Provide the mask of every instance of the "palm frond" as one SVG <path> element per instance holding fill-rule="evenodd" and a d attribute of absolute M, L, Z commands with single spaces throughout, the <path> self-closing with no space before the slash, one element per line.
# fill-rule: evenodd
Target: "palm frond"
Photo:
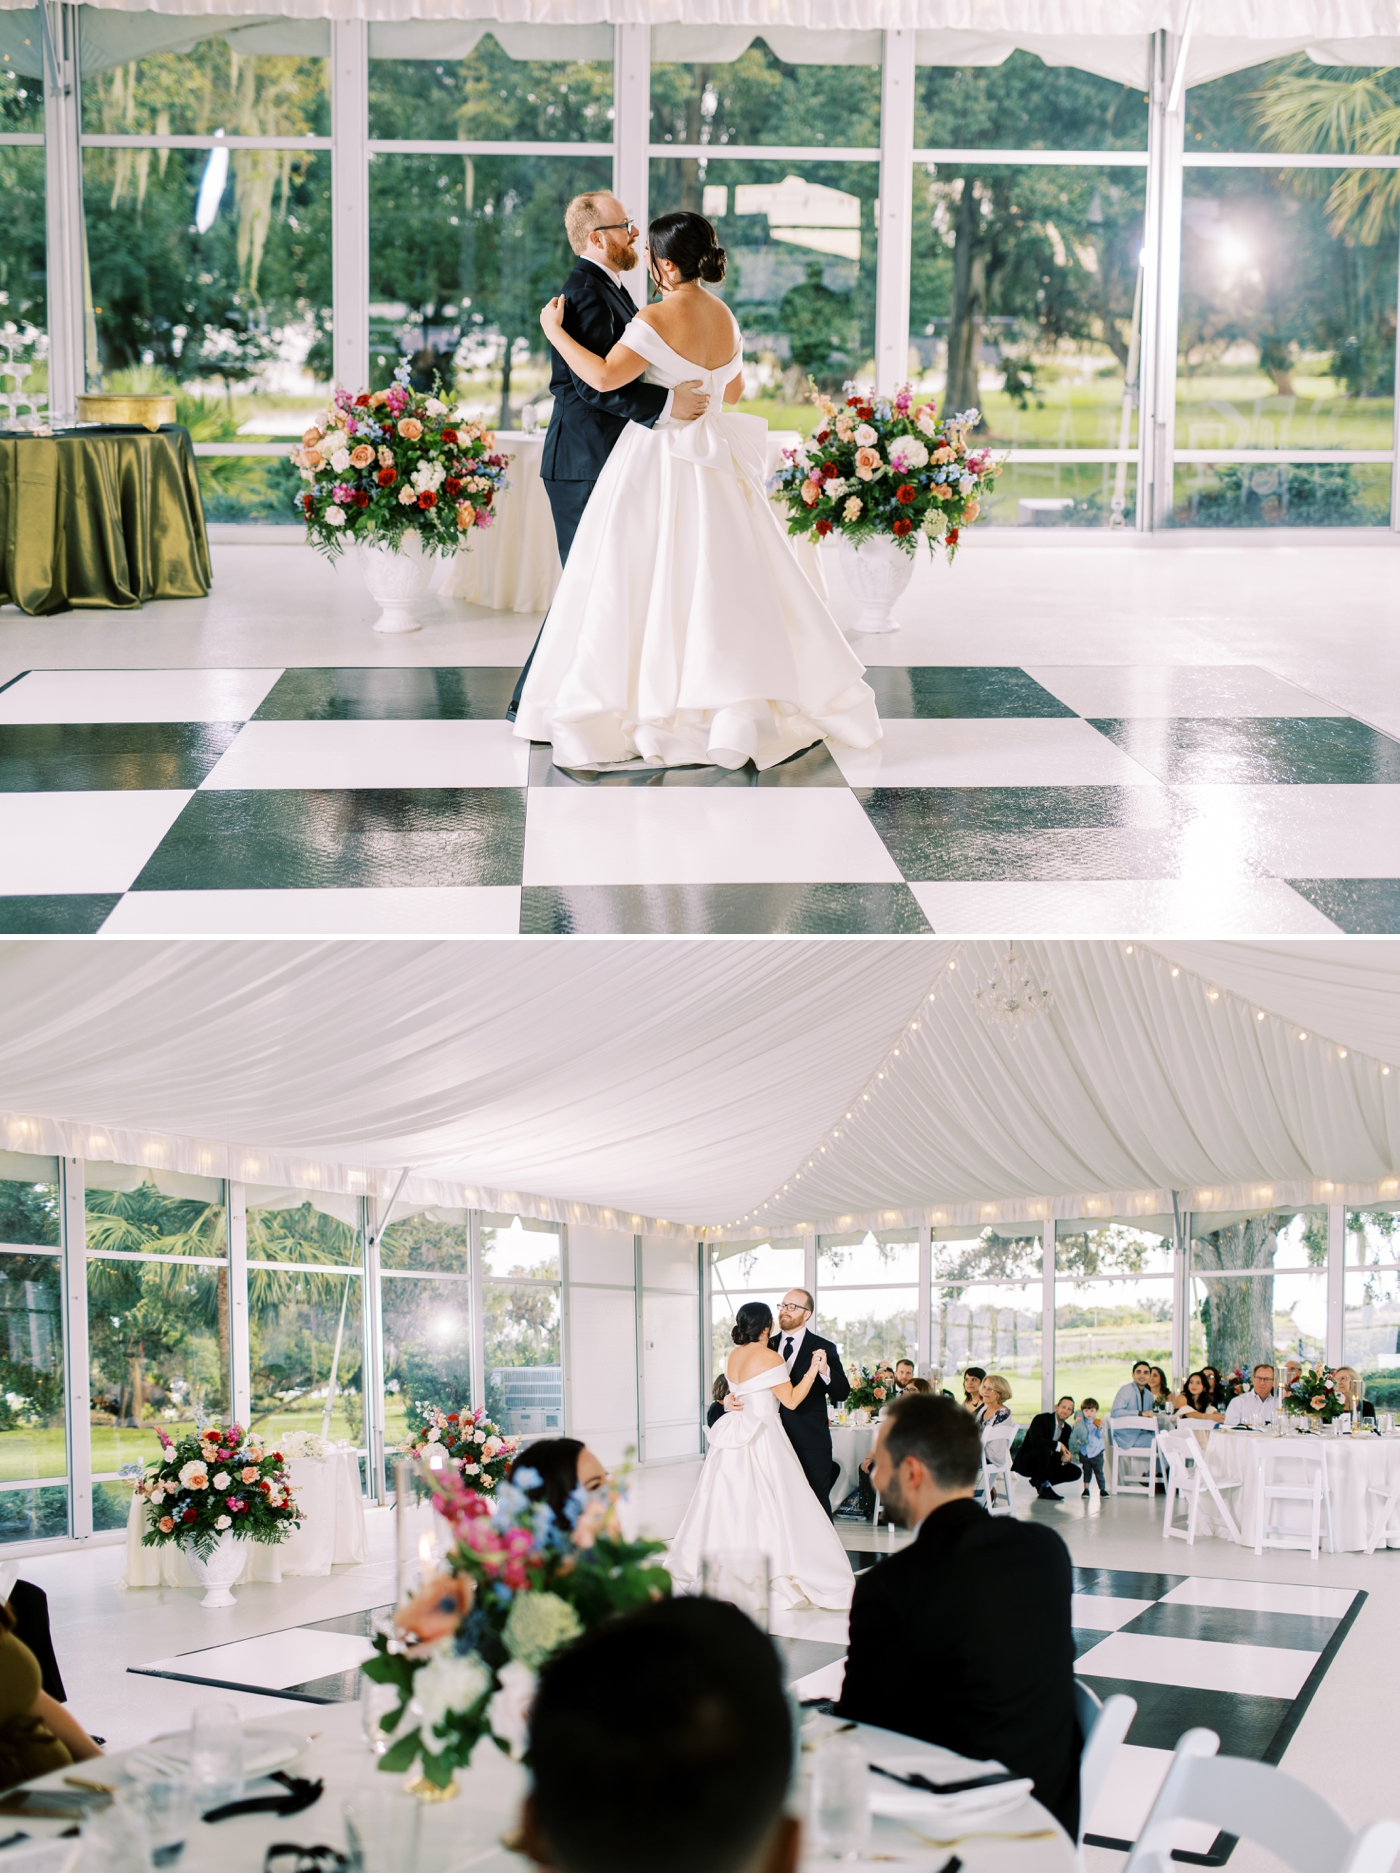
<path fill-rule="evenodd" d="M 1382 68 L 1341 77 L 1326 77 L 1301 58 L 1270 78 L 1254 95 L 1255 121 L 1265 141 L 1278 152 L 1388 156 L 1400 153 L 1400 106 L 1386 81 L 1395 82 L 1395 68 Z M 1327 214 L 1333 234 L 1364 246 L 1374 245 L 1395 227 L 1400 203 L 1400 171 L 1344 170 L 1327 192 Z M 1299 193 L 1316 193 L 1322 185 L 1315 173 L 1293 172 L 1293 185 Z"/>

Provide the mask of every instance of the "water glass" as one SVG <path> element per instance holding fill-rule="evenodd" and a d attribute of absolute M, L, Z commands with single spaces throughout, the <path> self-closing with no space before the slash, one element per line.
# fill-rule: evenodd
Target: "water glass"
<path fill-rule="evenodd" d="M 361 1674 L 361 1719 L 362 1731 L 366 1744 L 378 1755 L 385 1754 L 390 1745 L 389 1732 L 381 1727 L 381 1720 L 397 1708 L 400 1698 L 397 1687 L 375 1681 Z"/>
<path fill-rule="evenodd" d="M 868 1770 L 865 1751 L 858 1738 L 849 1734 L 831 1737 L 817 1747 L 812 1790 L 812 1823 L 818 1851 L 830 1859 L 859 1859 L 868 1851 L 871 1830 L 868 1791 Z"/>
<path fill-rule="evenodd" d="M 81 1850 L 75 1873 L 151 1873 L 152 1852 L 142 1803 L 119 1796 L 107 1807 L 85 1818 L 80 1824 Z"/>
<path fill-rule="evenodd" d="M 139 1811 L 149 1841 L 151 1864 L 158 1869 L 174 1865 L 179 1859 L 194 1822 L 194 1791 L 188 1778 L 158 1778 L 140 1782 L 120 1792 L 117 1800 L 127 1802 Z"/>
<path fill-rule="evenodd" d="M 243 1731 L 235 1706 L 227 1702 L 212 1702 L 197 1706 L 193 1714 L 191 1730 L 191 1772 L 201 1813 L 241 1798 L 244 1788 L 244 1746 Z"/>
<path fill-rule="evenodd" d="M 421 1804 L 395 1781 L 391 1785 L 370 1787 L 343 1805 L 343 1817 L 347 1847 L 353 1873 L 417 1873 Z"/>
<path fill-rule="evenodd" d="M 702 1592 L 705 1597 L 729 1602 L 740 1608 L 762 1631 L 768 1631 L 770 1579 L 769 1557 L 757 1551 L 727 1550 L 704 1555 L 701 1564 Z"/>

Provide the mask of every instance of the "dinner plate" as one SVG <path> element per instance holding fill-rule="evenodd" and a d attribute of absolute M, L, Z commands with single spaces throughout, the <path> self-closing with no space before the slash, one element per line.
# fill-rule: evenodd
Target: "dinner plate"
<path fill-rule="evenodd" d="M 894 1783 L 888 1777 L 872 1774 L 868 1777 L 870 1806 L 873 1812 L 898 1819 L 950 1822 L 975 1825 L 1018 1806 L 1032 1790 L 1033 1782 L 1027 1777 L 945 1797 Z"/>
<path fill-rule="evenodd" d="M 244 1731 L 244 1777 L 249 1781 L 287 1767 L 305 1753 L 312 1739 L 308 1734 L 251 1726 Z M 158 1739 L 145 1747 L 139 1754 L 166 1770 L 189 1771 L 191 1740 L 189 1731 Z"/>

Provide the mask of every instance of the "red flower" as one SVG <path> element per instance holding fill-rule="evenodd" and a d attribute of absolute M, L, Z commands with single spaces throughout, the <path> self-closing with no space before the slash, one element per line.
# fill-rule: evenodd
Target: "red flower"
<path fill-rule="evenodd" d="M 831 520 L 821 519 L 816 522 L 816 529 L 819 535 L 825 535 L 831 532 L 832 528 Z"/>
<path fill-rule="evenodd" d="M 895 535 L 901 537 L 911 532 L 912 522 L 905 517 L 894 520 L 892 530 Z"/>
<path fill-rule="evenodd" d="M 359 408 L 368 407 L 370 399 L 369 393 L 365 392 L 358 395 L 355 400 L 355 407 Z"/>
<path fill-rule="evenodd" d="M 421 509 L 431 509 L 437 505 L 437 495 L 430 490 L 423 490 L 418 496 L 418 504 Z"/>
<path fill-rule="evenodd" d="M 385 467 L 378 472 L 377 480 L 379 485 L 385 487 L 391 486 L 397 479 L 397 471 L 392 467 Z"/>
<path fill-rule="evenodd" d="M 829 435 L 829 430 L 825 427 L 823 427 L 814 433 L 814 440 L 819 443 L 824 443 Z"/>
<path fill-rule="evenodd" d="M 906 483 L 901 485 L 896 491 L 896 500 L 904 505 L 912 504 L 917 497 L 917 492 L 914 486 Z"/>
<path fill-rule="evenodd" d="M 445 490 L 448 496 L 454 498 L 461 492 L 461 482 L 458 478 L 450 476 L 445 481 Z M 455 1414 L 449 1414 L 449 1419 L 455 1419 Z"/>
<path fill-rule="evenodd" d="M 863 404 L 858 409 L 858 414 L 860 421 L 868 423 L 873 419 L 874 413 L 872 406 Z"/>
<path fill-rule="evenodd" d="M 190 1522 L 196 1520 L 196 1511 L 194 1507 L 189 1507 L 183 1513 L 182 1519 L 186 1522 Z"/>
<path fill-rule="evenodd" d="M 460 1413 L 448 1413 L 447 1418 L 448 1422 L 456 1423 L 460 1421 Z"/>
<path fill-rule="evenodd" d="M 363 509 L 369 505 L 370 497 L 368 493 L 363 490 L 356 490 L 353 496 L 354 505 L 358 508 Z"/>
<path fill-rule="evenodd" d="M 860 398 L 855 395 L 847 396 L 846 403 L 847 407 L 852 408 L 858 408 L 860 403 Z"/>
<path fill-rule="evenodd" d="M 480 494 L 477 498 L 477 506 L 489 506 L 491 503 L 493 490 L 487 489 Z"/>
<path fill-rule="evenodd" d="M 313 511 L 314 503 L 314 497 L 309 493 L 304 493 L 301 498 L 301 504 L 304 512 L 308 515 Z"/>
<path fill-rule="evenodd" d="M 458 440 L 458 432 L 452 428 L 444 428 L 441 434 L 442 441 L 447 444 L 455 444 Z"/>
<path fill-rule="evenodd" d="M 954 546 L 958 543 L 960 535 L 960 529 L 956 528 L 951 528 L 947 531 L 946 538 L 947 543 Z"/>
<path fill-rule="evenodd" d="M 829 461 L 822 466 L 821 473 L 824 479 L 834 479 L 840 477 L 840 471 L 835 461 Z"/>

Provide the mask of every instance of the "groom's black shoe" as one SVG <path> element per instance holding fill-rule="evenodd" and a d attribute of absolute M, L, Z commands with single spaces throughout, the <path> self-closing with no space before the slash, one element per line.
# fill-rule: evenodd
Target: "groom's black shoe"
<path fill-rule="evenodd" d="M 1037 1489 L 1038 1499 L 1059 1502 L 1059 1498 L 1055 1491 L 1047 1485 L 1041 1484 Z"/>

